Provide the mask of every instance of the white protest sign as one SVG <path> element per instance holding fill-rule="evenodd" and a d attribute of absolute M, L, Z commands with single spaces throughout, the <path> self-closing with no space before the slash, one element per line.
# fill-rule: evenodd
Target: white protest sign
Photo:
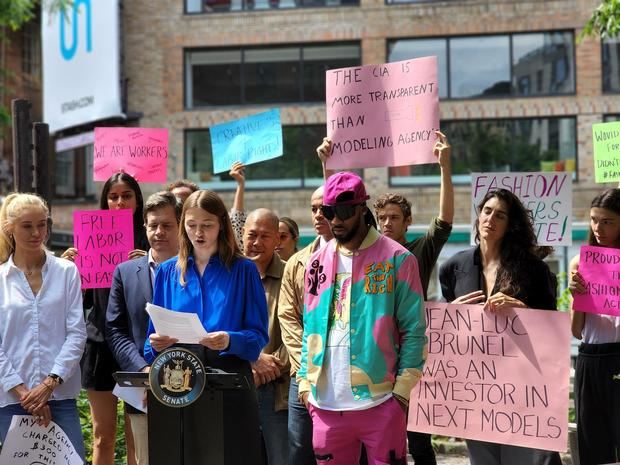
<path fill-rule="evenodd" d="M 502 172 L 500 173 L 472 173 L 472 207 L 471 212 L 472 224 L 476 222 L 477 212 L 477 207 L 488 191 L 501 188 L 511 191 L 520 199 L 525 207 L 532 212 L 535 233 L 537 237 L 538 245 L 563 246 L 572 244 L 572 173 L 566 172 Z M 472 233 L 472 245 L 474 240 Z"/>
<path fill-rule="evenodd" d="M 4 442 L 0 456 L 0 465 L 84 465 L 83 461 L 79 456 L 65 432 L 53 420 L 47 427 L 39 426 L 32 415 L 14 415 Z"/>

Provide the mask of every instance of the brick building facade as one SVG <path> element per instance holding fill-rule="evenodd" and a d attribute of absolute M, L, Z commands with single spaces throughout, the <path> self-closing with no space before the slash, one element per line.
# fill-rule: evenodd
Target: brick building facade
<path fill-rule="evenodd" d="M 123 2 L 122 17 L 123 70 L 127 85 L 127 110 L 143 114 L 137 124 L 144 127 L 167 127 L 170 131 L 169 179 L 189 177 L 221 192 L 228 205 L 232 202 L 234 184 L 224 177 L 215 179 L 205 166 L 204 143 L 208 126 L 279 106 L 284 127 L 291 126 L 290 134 L 306 133 L 304 144 L 292 148 L 295 159 L 290 166 L 301 164 L 302 179 L 288 177 L 288 166 L 266 161 L 255 186 L 248 182 L 246 209 L 266 206 L 309 226 L 308 198 L 319 181 L 314 147 L 320 143 L 326 121 L 325 104 L 312 98 L 313 52 L 329 62 L 336 54 L 342 63 L 369 64 L 407 58 L 408 51 L 445 50 L 443 91 L 440 106 L 442 126 L 455 146 L 468 143 L 472 130 L 508 131 L 509 141 L 526 143 L 525 155 L 512 153 L 512 161 L 494 161 L 491 169 L 483 159 L 481 169 L 523 170 L 523 166 L 537 166 L 549 157 L 563 169 L 574 170 L 574 222 L 587 221 L 590 198 L 606 186 L 594 183 L 591 125 L 620 116 L 619 45 L 589 39 L 575 45 L 574 39 L 598 2 L 594 0 L 462 0 L 385 2 L 381 0 L 318 0 L 310 7 L 284 8 L 301 4 L 304 0 L 224 0 L 133 0 Z M 438 210 L 439 178 L 431 173 L 417 178 L 416 169 L 403 173 L 382 168 L 362 170 L 372 196 L 388 191 L 399 191 L 414 201 L 415 223 L 424 226 Z M 469 153 L 456 174 L 456 222 L 469 231 L 470 185 L 467 166 Z M 72 209 L 96 207 L 95 198 L 65 199 L 54 205 L 56 227 L 69 230 Z M 261 66 L 259 59 L 285 53 L 302 57 L 271 66 Z M 302 97 L 267 96 L 269 81 L 284 93 L 299 84 Z M 484 87 L 486 78 L 498 71 L 502 76 L 492 86 Z M 146 185 L 147 195 L 162 186 Z M 225 94 L 238 92 L 239 86 L 243 89 L 229 101 Z M 288 87 L 284 79 L 295 79 L 295 84 Z M 465 134 L 458 140 L 450 131 Z M 495 67 L 496 60 L 507 64 Z M 510 144 L 500 146 L 514 151 Z"/>

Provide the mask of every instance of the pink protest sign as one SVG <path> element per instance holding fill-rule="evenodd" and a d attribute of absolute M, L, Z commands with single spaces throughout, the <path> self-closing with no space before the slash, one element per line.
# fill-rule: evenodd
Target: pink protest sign
<path fill-rule="evenodd" d="M 438 162 L 432 151 L 436 136 L 434 131 L 439 129 L 439 105 L 437 79 L 437 59 L 433 56 L 386 64 L 337 69 L 326 72 L 327 135 L 333 140 L 333 152 L 327 163 L 327 168 L 334 169 L 397 166 Z"/>
<path fill-rule="evenodd" d="M 109 210 L 75 211 L 73 215 L 74 223 L 74 245 L 78 252 L 75 262 L 81 275 L 82 289 L 95 288 L 111 288 L 113 273 L 116 265 L 128 259 L 128 253 L 134 249 L 133 228 L 133 215 L 131 210 L 127 209 L 120 210 Z"/>
<path fill-rule="evenodd" d="M 580 249 L 579 272 L 587 283 L 585 294 L 574 294 L 573 299 L 573 309 L 584 312 L 620 316 L 620 249 L 590 246 L 582 246 Z"/>
<path fill-rule="evenodd" d="M 423 376 L 411 393 L 408 421 L 408 430 L 564 452 L 567 447 L 571 321 L 568 314 L 554 311 L 514 309 L 499 313 L 484 312 L 481 305 L 459 305 L 431 302 L 426 302 L 428 353 Z"/>
<path fill-rule="evenodd" d="M 112 175 L 120 171 L 124 171 L 134 177 L 137 181 L 142 182 L 165 183 L 167 178 L 168 144 L 168 129 L 152 128 L 102 127 L 97 127 L 95 131 L 94 160 L 94 181 L 105 181 Z"/>

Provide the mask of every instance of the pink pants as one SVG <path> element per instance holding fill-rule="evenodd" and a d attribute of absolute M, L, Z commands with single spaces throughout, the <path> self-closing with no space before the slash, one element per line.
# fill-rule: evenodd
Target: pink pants
<path fill-rule="evenodd" d="M 396 399 L 391 399 L 375 407 L 366 410 L 354 411 L 335 411 L 323 410 L 310 405 L 309 410 L 313 423 L 313 446 L 318 465 L 355 465 L 359 464 L 361 444 L 365 444 L 369 465 L 391 465 L 390 456 L 390 450 L 396 459 L 406 464 L 406 416 L 400 405 Z"/>

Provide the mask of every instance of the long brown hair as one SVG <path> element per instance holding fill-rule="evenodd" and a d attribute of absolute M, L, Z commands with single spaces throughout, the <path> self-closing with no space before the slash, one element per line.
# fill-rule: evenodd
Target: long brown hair
<path fill-rule="evenodd" d="M 505 189 L 496 189 L 488 192 L 477 206 L 478 217 L 486 203 L 492 198 L 496 198 L 504 203 L 507 209 L 508 225 L 506 232 L 501 242 L 500 253 L 500 264 L 496 278 L 500 292 L 513 297 L 519 296 L 523 291 L 522 281 L 528 276 L 530 271 L 529 267 L 533 260 L 542 259 L 554 250 L 550 247 L 542 247 L 537 245 L 537 239 L 534 229 L 533 216 L 531 211 L 527 209 L 516 195 Z M 475 242 L 480 243 L 479 220 L 475 220 Z"/>
<path fill-rule="evenodd" d="M 235 260 L 243 257 L 239 249 L 235 240 L 231 222 L 228 213 L 224 204 L 220 197 L 214 192 L 209 190 L 200 190 L 193 193 L 186 199 L 181 216 L 179 231 L 179 252 L 177 266 L 180 271 L 180 282 L 182 286 L 186 285 L 185 277 L 188 265 L 188 258 L 193 252 L 193 246 L 186 232 L 184 224 L 187 211 L 191 208 L 197 207 L 209 213 L 218 217 L 220 224 L 220 230 L 218 236 L 218 241 L 217 254 L 219 258 L 226 267 L 230 269 Z"/>

